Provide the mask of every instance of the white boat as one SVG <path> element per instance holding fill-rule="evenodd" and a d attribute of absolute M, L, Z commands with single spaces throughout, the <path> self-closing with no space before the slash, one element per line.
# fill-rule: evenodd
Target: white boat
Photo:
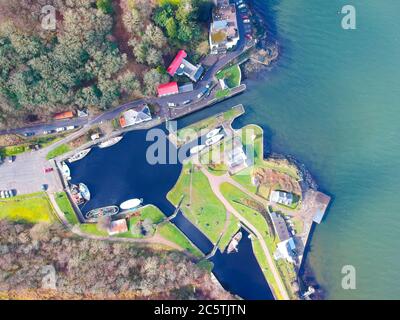
<path fill-rule="evenodd" d="M 207 139 L 211 138 L 217 135 L 221 130 L 221 128 L 216 128 L 218 129 L 215 129 L 207 133 L 206 136 Z"/>
<path fill-rule="evenodd" d="M 135 199 L 131 199 L 124 202 L 120 204 L 120 209 L 125 210 L 132 209 L 136 208 L 142 204 L 143 200 L 144 199 L 140 199 L 136 198 Z"/>
<path fill-rule="evenodd" d="M 67 180 L 70 179 L 70 170 L 66 163 L 64 162 L 62 162 L 61 165 L 61 171 L 63 175 Z"/>
<path fill-rule="evenodd" d="M 239 231 L 232 239 L 229 244 L 227 249 L 227 253 L 229 254 L 233 251 L 239 252 L 238 251 L 237 247 L 239 243 L 242 238 L 242 232 Z"/>
<path fill-rule="evenodd" d="M 87 186 L 83 183 L 79 183 L 79 190 L 83 198 L 87 201 L 89 201 L 91 197 L 90 191 L 89 190 Z"/>
<path fill-rule="evenodd" d="M 223 134 L 219 134 L 211 138 L 206 140 L 205 144 L 207 145 L 205 146 L 210 146 L 216 143 L 221 140 L 224 136 Z"/>
<path fill-rule="evenodd" d="M 196 146 L 191 148 L 190 150 L 190 154 L 193 155 L 198 153 L 203 150 L 206 146 L 204 145 L 198 145 Z"/>
<path fill-rule="evenodd" d="M 98 145 L 100 149 L 101 148 L 106 148 L 112 146 L 116 144 L 124 137 L 120 136 L 117 136 L 119 137 L 115 137 L 103 142 Z"/>
<path fill-rule="evenodd" d="M 91 151 L 90 147 L 89 149 L 85 149 L 73 155 L 72 157 L 68 159 L 69 163 L 71 163 L 82 159 Z"/>

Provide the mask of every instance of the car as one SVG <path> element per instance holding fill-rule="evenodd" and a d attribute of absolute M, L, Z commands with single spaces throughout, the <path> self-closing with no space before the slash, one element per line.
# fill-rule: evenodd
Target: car
<path fill-rule="evenodd" d="M 10 163 L 14 162 L 15 158 L 15 156 L 9 156 L 8 158 L 7 156 L 7 161 Z"/>
<path fill-rule="evenodd" d="M 53 133 L 53 130 L 46 130 L 42 132 L 44 133 L 43 134 L 47 135 L 45 134 L 49 134 Z"/>
<path fill-rule="evenodd" d="M 57 132 L 61 132 L 67 130 L 63 127 L 58 127 L 60 128 L 56 128 L 55 131 Z"/>
<path fill-rule="evenodd" d="M 251 21 L 248 19 L 244 19 L 243 21 L 244 23 L 249 24 Z"/>
<path fill-rule="evenodd" d="M 206 87 L 204 88 L 203 88 L 197 96 L 198 99 L 202 98 L 206 93 L 208 90 L 208 88 Z"/>
<path fill-rule="evenodd" d="M 247 8 L 246 4 L 243 3 L 239 5 L 238 6 L 239 9 Z"/>
<path fill-rule="evenodd" d="M 248 40 L 252 40 L 253 38 L 251 34 L 246 34 L 245 36 Z"/>
<path fill-rule="evenodd" d="M 176 104 L 171 102 L 169 102 L 167 103 L 168 107 L 176 107 Z"/>
<path fill-rule="evenodd" d="M 45 168 L 44 171 L 46 173 L 52 172 L 54 169 L 50 167 L 49 168 Z"/>
<path fill-rule="evenodd" d="M 46 191 L 48 189 L 48 185 L 47 184 L 43 184 L 41 187 L 42 192 L 43 191 Z"/>
<path fill-rule="evenodd" d="M 212 86 L 213 82 L 214 81 L 210 81 L 206 86 L 206 89 L 208 89 Z"/>
<path fill-rule="evenodd" d="M 0 192 L 0 198 L 5 198 L 5 193 L 2 189 Z"/>
<path fill-rule="evenodd" d="M 247 15 L 243 15 L 245 14 L 241 15 L 241 18 L 244 19 L 249 19 L 249 16 Z"/>
<path fill-rule="evenodd" d="M 71 130 L 75 129 L 75 126 L 68 126 L 64 129 L 67 130 Z"/>
<path fill-rule="evenodd" d="M 23 136 L 28 137 L 33 136 L 36 134 L 33 132 L 27 132 L 23 134 L 25 135 Z"/>
<path fill-rule="evenodd" d="M 192 102 L 192 100 L 186 100 L 182 102 L 182 105 L 186 105 Z"/>
<path fill-rule="evenodd" d="M 236 1 L 236 4 L 239 5 L 243 3 L 243 0 L 240 0 Z"/>

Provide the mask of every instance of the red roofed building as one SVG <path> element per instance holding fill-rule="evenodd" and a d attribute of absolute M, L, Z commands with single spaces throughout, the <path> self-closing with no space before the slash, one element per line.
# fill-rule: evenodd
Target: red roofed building
<path fill-rule="evenodd" d="M 179 90 L 177 82 L 170 82 L 168 83 L 159 85 L 158 88 L 158 96 L 160 97 L 164 96 L 173 95 L 179 93 Z"/>
<path fill-rule="evenodd" d="M 183 50 L 180 50 L 170 65 L 167 69 L 167 72 L 172 76 L 174 76 L 177 70 L 178 70 L 182 63 L 183 59 L 187 57 L 187 53 Z"/>

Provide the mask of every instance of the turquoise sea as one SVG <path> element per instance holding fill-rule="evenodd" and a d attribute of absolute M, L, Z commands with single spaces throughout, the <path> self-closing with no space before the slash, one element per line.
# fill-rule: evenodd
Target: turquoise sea
<path fill-rule="evenodd" d="M 333 203 L 323 223 L 315 229 L 310 246 L 308 261 L 314 270 L 317 281 L 324 287 L 328 299 L 367 299 L 400 298 L 400 254 L 400 51 L 400 0 L 351 0 L 357 11 L 357 30 L 345 30 L 341 28 L 341 8 L 349 1 L 329 0 L 253 0 L 254 4 L 264 13 L 273 36 L 280 42 L 282 50 L 280 60 L 263 80 L 250 81 L 249 91 L 234 100 L 245 103 L 248 113 L 241 121 L 260 123 L 270 135 L 267 147 L 269 151 L 292 155 L 307 166 L 315 178 L 321 190 L 325 191 L 333 197 Z M 341 288 L 342 270 L 343 265 L 353 265 L 356 269 L 356 290 L 345 290 Z"/>

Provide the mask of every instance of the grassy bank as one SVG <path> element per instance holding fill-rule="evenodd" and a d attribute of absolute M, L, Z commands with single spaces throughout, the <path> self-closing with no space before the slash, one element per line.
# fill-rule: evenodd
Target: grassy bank
<path fill-rule="evenodd" d="M 66 193 L 64 192 L 58 192 L 60 193 L 56 193 L 55 199 L 60 209 L 64 214 L 69 223 L 73 225 L 78 224 L 79 222 L 76 215 L 74 210 Z"/>
<path fill-rule="evenodd" d="M 61 137 L 57 136 L 51 136 L 49 137 L 43 137 L 32 139 L 26 139 L 26 142 L 24 143 L 13 146 L 1 147 L 0 150 L 0 156 L 6 157 L 7 156 L 15 156 L 26 152 L 34 149 L 34 146 L 38 144 L 39 148 L 43 148 L 47 146 L 52 144 L 61 139 Z"/>
<path fill-rule="evenodd" d="M 217 79 L 221 80 L 222 78 L 225 82 L 226 86 L 231 89 L 240 85 L 241 83 L 241 71 L 239 65 L 235 65 L 224 69 L 220 71 L 216 74 Z"/>
<path fill-rule="evenodd" d="M 52 150 L 47 154 L 46 159 L 49 160 L 57 157 L 70 151 L 71 151 L 71 148 L 66 144 L 60 144 L 62 145 L 58 146 Z"/>
<path fill-rule="evenodd" d="M 17 196 L 12 198 L 4 199 L 0 199 L 0 219 L 8 219 L 14 221 L 25 223 L 31 223 L 46 222 L 51 223 L 57 221 L 55 214 L 46 193 L 42 192 L 26 195 Z"/>

